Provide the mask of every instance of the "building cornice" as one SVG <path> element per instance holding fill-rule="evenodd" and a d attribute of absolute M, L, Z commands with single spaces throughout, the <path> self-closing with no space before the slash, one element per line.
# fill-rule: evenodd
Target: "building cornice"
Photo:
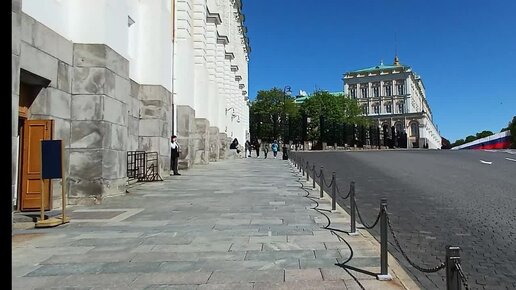
<path fill-rule="evenodd" d="M 207 12 L 206 21 L 209 23 L 216 23 L 214 24 L 219 25 L 222 23 L 222 19 L 219 13 L 214 13 L 210 12 L 209 8 L 207 6 Z"/>

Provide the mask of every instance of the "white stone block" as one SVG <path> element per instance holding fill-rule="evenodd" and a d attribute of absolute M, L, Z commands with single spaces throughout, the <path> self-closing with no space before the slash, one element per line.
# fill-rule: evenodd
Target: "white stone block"
<path fill-rule="evenodd" d="M 12 17 L 11 21 L 12 25 L 11 30 L 12 28 L 11 34 L 11 38 L 12 54 L 19 55 L 20 53 L 21 30 L 21 17 L 19 13 L 12 12 Z"/>
<path fill-rule="evenodd" d="M 109 148 L 115 150 L 126 150 L 128 145 L 127 143 L 128 141 L 128 129 L 127 127 L 114 124 L 110 124 L 110 132 L 111 138 L 110 136 L 111 143 Z"/>
<path fill-rule="evenodd" d="M 140 120 L 139 129 L 139 136 L 161 136 L 162 124 L 162 120 L 158 119 L 142 119 Z"/>
<path fill-rule="evenodd" d="M 23 42 L 21 44 L 20 67 L 30 72 L 40 76 L 47 79 L 51 81 L 50 85 L 55 86 L 57 82 L 58 60 L 55 58 L 27 44 Z"/>
<path fill-rule="evenodd" d="M 121 164 L 127 162 L 125 161 L 122 154 L 119 154 L 119 151 L 113 150 L 103 150 L 102 165 L 102 177 L 108 179 L 116 179 L 124 177 L 124 176 L 120 174 L 120 168 Z"/>
<path fill-rule="evenodd" d="M 68 93 L 71 93 L 72 73 L 71 66 L 70 66 L 64 62 L 60 61 L 59 60 L 58 65 L 57 87 L 57 88 Z"/>
<path fill-rule="evenodd" d="M 46 88 L 47 92 L 46 97 L 47 95 L 47 106 L 49 115 L 51 115 L 60 118 L 67 119 L 71 119 L 71 95 L 68 93 L 57 89 L 52 87 Z"/>
<path fill-rule="evenodd" d="M 103 119 L 110 122 L 121 125 L 127 125 L 127 116 L 128 114 L 126 109 L 127 105 L 119 101 L 107 96 L 103 96 L 103 115 L 104 115 Z"/>
<path fill-rule="evenodd" d="M 99 149 L 107 147 L 109 145 L 111 136 L 107 134 L 108 126 L 105 122 L 99 121 L 77 121 L 73 120 L 75 121 L 71 121 L 71 132 L 70 147 L 76 149 L 92 149 L 96 148 Z"/>
<path fill-rule="evenodd" d="M 70 141 L 71 135 L 71 122 L 72 121 L 59 118 L 54 118 L 54 134 L 53 138 L 57 140 L 61 139 L 65 148 L 69 148 L 71 143 Z"/>
<path fill-rule="evenodd" d="M 20 95 L 19 94 L 19 89 L 20 69 L 20 64 L 19 60 L 20 60 L 19 56 L 15 55 L 12 55 L 12 60 L 11 64 L 12 68 L 11 80 L 12 88 L 12 94 Z"/>
<path fill-rule="evenodd" d="M 33 28 L 35 21 L 35 20 L 26 14 L 25 13 L 21 13 L 20 18 L 21 16 L 21 40 L 27 43 L 28 44 L 32 45 L 34 44 L 33 35 Z"/>
<path fill-rule="evenodd" d="M 159 142 L 160 137 L 154 137 L 140 136 L 138 139 L 138 150 L 153 152 L 159 152 L 160 148 L 160 140 Z"/>
<path fill-rule="evenodd" d="M 115 98 L 125 103 L 129 103 L 131 98 L 130 96 L 130 92 L 131 88 L 130 87 L 130 83 L 128 79 L 120 77 L 119 75 L 115 75 Z"/>
<path fill-rule="evenodd" d="M 72 118 L 74 120 L 101 120 L 103 115 L 103 106 L 102 102 L 104 97 L 100 95 L 73 95 L 71 104 Z"/>

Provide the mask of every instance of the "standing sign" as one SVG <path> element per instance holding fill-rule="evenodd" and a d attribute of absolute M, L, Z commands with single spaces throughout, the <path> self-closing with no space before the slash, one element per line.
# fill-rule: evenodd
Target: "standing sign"
<path fill-rule="evenodd" d="M 66 200 L 65 199 L 65 184 L 63 160 L 63 147 L 62 140 L 41 140 L 41 181 L 42 187 L 41 196 L 41 213 L 40 220 L 36 223 L 36 227 L 50 227 L 69 222 L 69 219 L 65 215 Z M 55 218 L 44 219 L 44 208 L 43 204 L 44 200 L 44 179 L 53 179 L 56 178 L 62 178 L 62 214 L 61 219 Z"/>

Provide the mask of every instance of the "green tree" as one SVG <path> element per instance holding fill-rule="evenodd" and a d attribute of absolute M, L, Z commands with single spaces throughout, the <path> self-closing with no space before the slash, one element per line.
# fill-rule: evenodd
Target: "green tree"
<path fill-rule="evenodd" d="M 269 90 L 262 90 L 258 91 L 256 98 L 250 105 L 250 117 L 251 121 L 250 125 L 251 137 L 269 141 L 269 142 L 275 139 L 279 139 L 280 136 L 284 138 L 288 131 L 289 124 L 286 122 L 287 118 L 294 119 L 298 116 L 298 107 L 294 102 L 294 98 L 291 96 L 285 95 L 283 90 L 278 88 L 273 88 Z"/>
<path fill-rule="evenodd" d="M 475 136 L 471 135 L 470 135 L 466 137 L 465 142 L 466 143 L 471 142 L 477 139 Z"/>
<path fill-rule="evenodd" d="M 493 132 L 484 130 L 484 131 L 477 133 L 476 134 L 476 139 L 479 139 L 484 138 L 490 136 L 494 134 Z"/>
<path fill-rule="evenodd" d="M 326 91 L 315 91 L 311 97 L 302 104 L 300 110 L 309 120 L 307 127 L 308 132 L 307 137 L 312 140 L 320 140 L 322 132 L 324 139 L 335 141 L 337 138 L 339 126 L 345 123 L 349 124 L 368 125 L 370 121 L 361 115 L 361 111 L 356 101 L 344 95 L 333 95 Z"/>
<path fill-rule="evenodd" d="M 460 139 L 456 140 L 453 144 L 452 142 L 451 147 L 454 147 L 459 146 L 465 143 L 466 143 L 464 139 Z"/>

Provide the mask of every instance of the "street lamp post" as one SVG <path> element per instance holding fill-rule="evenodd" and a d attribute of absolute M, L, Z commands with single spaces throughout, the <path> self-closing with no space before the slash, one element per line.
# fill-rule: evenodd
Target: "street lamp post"
<path fill-rule="evenodd" d="M 291 93 L 291 87 L 287 85 L 287 86 L 284 87 L 283 93 L 283 116 L 282 120 L 283 128 L 283 150 L 282 148 L 283 155 L 282 159 L 284 160 L 288 160 L 287 148 L 286 141 L 287 143 L 286 136 L 286 99 L 287 93 L 290 97 Z"/>

